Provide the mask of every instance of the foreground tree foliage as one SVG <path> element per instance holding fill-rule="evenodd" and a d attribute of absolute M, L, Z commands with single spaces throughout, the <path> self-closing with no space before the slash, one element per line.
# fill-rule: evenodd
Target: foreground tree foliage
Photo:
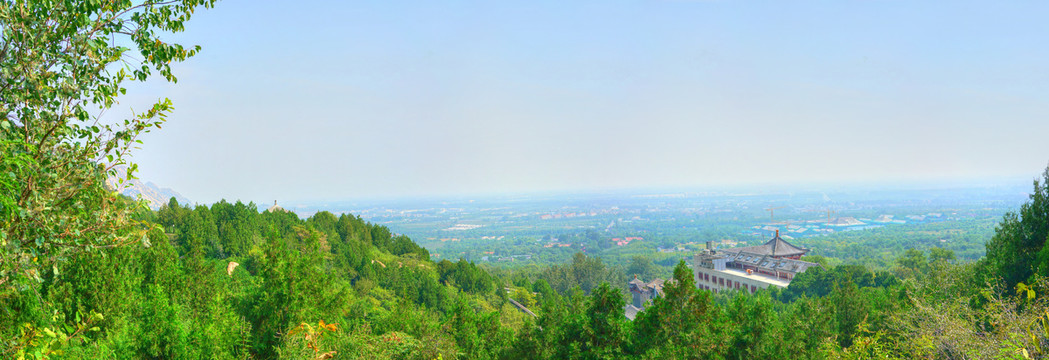
<path fill-rule="evenodd" d="M 134 176 L 135 166 L 126 160 L 140 135 L 160 126 L 172 106 L 168 99 L 159 100 L 150 108 L 124 119 L 104 119 L 99 116 L 115 106 L 119 96 L 125 94 L 125 81 L 145 81 L 155 72 L 168 81 L 175 81 L 170 65 L 194 55 L 197 49 L 164 42 L 160 35 L 181 31 L 197 7 L 210 7 L 215 0 L 156 1 L 92 1 L 0 0 L 0 207 L 0 300 L 6 305 L 0 318 L 0 328 L 22 330 L 17 338 L 8 330 L 0 340 L 0 349 L 43 355 L 52 345 L 84 336 L 80 328 L 100 318 L 72 319 L 78 328 L 50 327 L 45 323 L 20 322 L 15 319 L 33 313 L 42 300 L 41 283 L 62 276 L 59 270 L 65 260 L 75 261 L 95 250 L 112 248 L 131 243 L 148 244 L 149 224 L 135 219 L 134 212 L 142 206 L 119 197 L 107 187 L 106 179 L 119 176 L 119 183 Z M 38 339 L 41 333 L 61 341 Z M 65 314 L 49 314 L 51 318 L 60 319 Z"/>
<path fill-rule="evenodd" d="M 1042 182 L 1035 180 L 1029 202 L 1023 204 L 1018 212 L 1008 213 L 998 225 L 994 236 L 987 244 L 986 263 L 990 272 L 1000 277 L 1007 288 L 1012 288 L 1021 282 L 1031 280 L 1032 275 L 1049 276 L 1049 247 L 1044 246 L 1049 239 L 1049 167 L 1043 174 Z"/>

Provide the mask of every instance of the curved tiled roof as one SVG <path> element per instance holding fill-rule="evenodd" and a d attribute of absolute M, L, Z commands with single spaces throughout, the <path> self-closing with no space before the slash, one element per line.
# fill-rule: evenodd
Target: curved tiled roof
<path fill-rule="evenodd" d="M 820 267 L 820 264 L 805 261 L 772 257 L 771 255 L 759 254 L 744 251 L 730 255 L 731 261 L 742 266 L 749 266 L 761 269 L 765 269 L 773 271 L 779 271 L 793 273 L 800 273 L 812 267 Z"/>
<path fill-rule="evenodd" d="M 662 293 L 664 284 L 668 282 L 658 278 L 647 283 L 639 279 L 635 278 L 629 282 L 630 291 L 640 291 L 642 292 L 650 289 L 654 290 L 659 293 Z"/>
<path fill-rule="evenodd" d="M 782 239 L 777 232 L 774 238 L 762 245 L 756 246 L 725 249 L 719 251 L 727 253 L 741 253 L 743 252 L 760 255 L 766 255 L 774 257 L 788 257 L 792 256 L 803 255 L 810 250 L 795 246 Z"/>

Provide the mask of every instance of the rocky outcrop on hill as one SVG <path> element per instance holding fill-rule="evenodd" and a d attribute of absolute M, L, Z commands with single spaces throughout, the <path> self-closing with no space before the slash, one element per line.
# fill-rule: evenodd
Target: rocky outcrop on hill
<path fill-rule="evenodd" d="M 168 203 L 169 199 L 174 196 L 180 204 L 190 204 L 191 202 L 185 197 L 170 188 L 162 188 L 151 182 L 143 182 L 139 179 L 126 180 L 122 185 L 118 185 L 117 178 L 110 178 L 107 182 L 110 186 L 123 195 L 136 199 L 141 195 L 142 199 L 146 200 L 151 208 L 155 210 Z M 122 168 L 117 170 L 119 174 L 123 175 L 126 170 Z"/>

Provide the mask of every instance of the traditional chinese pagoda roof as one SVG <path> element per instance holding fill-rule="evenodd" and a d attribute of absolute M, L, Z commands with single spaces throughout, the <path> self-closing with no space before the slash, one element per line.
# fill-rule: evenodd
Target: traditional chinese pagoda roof
<path fill-rule="evenodd" d="M 267 209 L 267 211 L 272 213 L 278 211 L 287 211 L 278 205 L 276 199 L 274 202 L 274 205 Z"/>
<path fill-rule="evenodd" d="M 658 278 L 654 280 L 647 284 L 648 287 L 655 290 L 660 293 L 662 293 L 665 281 Z"/>
<path fill-rule="evenodd" d="M 731 253 L 747 253 L 759 255 L 767 255 L 771 257 L 790 257 L 803 255 L 810 250 L 795 246 L 782 239 L 777 231 L 774 237 L 763 245 L 747 247 L 732 248 L 721 250 L 718 252 Z"/>
<path fill-rule="evenodd" d="M 771 257 L 773 256 L 744 252 L 738 252 L 740 253 L 728 254 L 730 261 L 743 266 L 748 266 L 760 269 L 798 274 L 803 272 L 812 267 L 821 267 L 819 264 L 805 261 Z"/>
<path fill-rule="evenodd" d="M 637 314 L 643 309 L 633 306 L 632 304 L 628 304 L 624 307 L 625 313 L 625 317 L 630 320 L 632 321 L 636 318 Z"/>
<path fill-rule="evenodd" d="M 667 282 L 663 280 L 658 278 L 652 281 L 647 283 L 635 277 L 635 278 L 628 283 L 630 287 L 630 291 L 635 292 L 643 292 L 650 289 L 654 290 L 658 293 L 662 293 L 663 289 L 663 285 Z"/>

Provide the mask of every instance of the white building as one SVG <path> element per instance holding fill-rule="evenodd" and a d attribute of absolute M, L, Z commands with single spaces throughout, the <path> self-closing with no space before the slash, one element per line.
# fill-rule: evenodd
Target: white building
<path fill-rule="evenodd" d="M 698 288 L 712 291 L 737 290 L 753 293 L 770 286 L 787 287 L 794 277 L 811 267 L 819 267 L 819 264 L 798 260 L 810 250 L 795 246 L 781 239 L 777 230 L 774 238 L 762 245 L 749 247 L 727 249 L 718 251 L 713 250 L 709 242 L 706 250 L 694 256 L 693 265 L 694 280 Z"/>

